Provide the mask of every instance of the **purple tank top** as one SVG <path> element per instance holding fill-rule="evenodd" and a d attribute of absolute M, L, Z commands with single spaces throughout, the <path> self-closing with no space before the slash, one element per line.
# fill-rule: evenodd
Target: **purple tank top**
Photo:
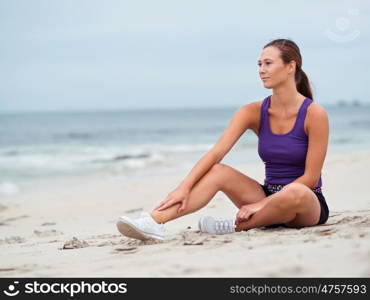
<path fill-rule="evenodd" d="M 304 122 L 307 111 L 307 107 L 314 101 L 308 98 L 305 99 L 300 108 L 293 128 L 287 134 L 275 134 L 271 132 L 268 115 L 268 109 L 270 105 L 271 96 L 267 96 L 262 102 L 260 114 L 260 122 L 258 136 L 258 153 L 265 165 L 265 184 L 280 184 L 284 185 L 293 181 L 304 174 L 306 157 L 308 146 L 308 137 L 304 131 Z M 321 174 L 320 178 L 315 187 L 321 187 L 322 183 Z"/>

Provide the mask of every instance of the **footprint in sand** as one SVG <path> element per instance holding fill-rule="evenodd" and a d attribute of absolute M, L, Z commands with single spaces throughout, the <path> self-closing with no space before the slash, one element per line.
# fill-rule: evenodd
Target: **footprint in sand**
<path fill-rule="evenodd" d="M 44 222 L 46 223 L 42 223 L 41 226 L 49 226 L 56 225 L 56 223 L 54 222 Z"/>
<path fill-rule="evenodd" d="M 207 239 L 199 239 L 197 240 L 190 240 L 183 242 L 183 245 L 203 245 L 205 240 Z"/>
<path fill-rule="evenodd" d="M 183 231 L 182 233 L 181 231 L 182 240 L 183 241 L 181 241 L 183 245 L 204 245 L 211 241 L 212 238 L 212 245 L 215 246 L 219 246 L 228 243 L 232 242 L 232 238 L 215 235 L 205 234 L 200 233 L 200 231 Z M 176 240 L 179 241 L 179 239 Z"/>
<path fill-rule="evenodd" d="M 124 247 L 120 248 L 116 248 L 114 251 L 115 253 L 119 252 L 122 253 L 120 252 L 127 254 L 135 253 L 139 250 L 138 249 L 137 247 Z"/>
<path fill-rule="evenodd" d="M 122 238 L 122 235 L 118 234 L 100 234 L 98 235 L 93 235 L 87 238 L 88 239 L 105 239 L 118 238 Z"/>
<path fill-rule="evenodd" d="M 104 241 L 106 242 L 102 242 L 95 245 L 97 247 L 112 246 L 114 246 L 122 244 L 122 242 L 118 241 L 119 242 L 115 241 Z"/>
<path fill-rule="evenodd" d="M 321 236 L 328 236 L 333 234 L 337 232 L 337 230 L 335 229 L 330 228 L 328 229 L 319 230 L 312 232 L 314 233 Z"/>
<path fill-rule="evenodd" d="M 88 240 L 88 242 L 90 246 L 102 247 L 107 246 L 112 246 L 121 244 L 122 243 L 116 239 L 121 238 L 122 238 L 122 235 L 114 234 L 99 234 L 97 235 L 92 235 L 86 238 L 85 240 Z"/>
<path fill-rule="evenodd" d="M 47 237 L 61 235 L 65 234 L 61 231 L 57 231 L 59 230 L 51 229 L 53 230 L 47 230 L 43 231 L 35 230 L 33 231 L 34 235 L 36 235 L 38 237 Z"/>
<path fill-rule="evenodd" d="M 14 271 L 17 269 L 13 268 L 0 268 L 0 272 L 7 272 Z"/>
<path fill-rule="evenodd" d="M 71 249 L 84 248 L 90 246 L 87 242 L 83 240 L 79 240 L 78 238 L 74 237 L 72 239 L 64 243 L 62 250 L 63 249 Z"/>
<path fill-rule="evenodd" d="M 13 217 L 5 219 L 0 221 L 0 225 L 8 225 L 9 221 L 10 222 L 16 221 L 20 219 L 27 218 L 30 216 L 26 215 L 20 215 L 22 216 Z"/>
<path fill-rule="evenodd" d="M 318 226 L 321 226 L 319 227 L 328 226 L 340 224 L 353 225 L 359 225 L 364 226 L 362 225 L 369 226 L 370 224 L 370 218 L 366 216 L 363 216 L 355 215 L 353 216 L 347 216 L 338 220 L 334 222 L 332 221 Z"/>
<path fill-rule="evenodd" d="M 136 246 L 151 245 L 164 243 L 164 241 L 151 239 L 147 240 L 139 240 L 130 238 L 126 238 L 121 240 L 121 244 L 129 246 Z"/>
<path fill-rule="evenodd" d="M 139 207 L 141 208 L 136 208 L 124 211 L 124 214 L 127 214 L 139 212 L 143 211 L 143 208 Z"/>
<path fill-rule="evenodd" d="M 7 237 L 4 239 L 0 239 L 0 245 L 3 244 L 12 244 L 23 243 L 27 240 L 25 238 L 18 236 L 10 236 L 12 237 Z"/>

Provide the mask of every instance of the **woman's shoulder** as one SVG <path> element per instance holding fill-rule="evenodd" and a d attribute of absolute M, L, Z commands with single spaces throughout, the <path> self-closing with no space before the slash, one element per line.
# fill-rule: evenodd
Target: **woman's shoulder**
<path fill-rule="evenodd" d="M 311 102 L 307 109 L 307 117 L 310 118 L 314 118 L 327 117 L 327 113 L 325 109 L 321 106 L 315 102 Z"/>
<path fill-rule="evenodd" d="M 250 122 L 250 127 L 257 135 L 257 133 L 259 126 L 260 118 L 260 114 L 261 106 L 264 100 L 263 98 L 262 100 L 258 100 L 252 101 L 247 104 L 243 105 L 240 109 L 241 109 L 247 114 Z"/>
<path fill-rule="evenodd" d="M 264 100 L 263 98 L 262 100 L 258 100 L 252 101 L 246 104 L 241 107 L 244 110 L 250 110 L 255 112 L 259 111 Z"/>
<path fill-rule="evenodd" d="M 240 110 L 244 111 L 244 112 L 250 116 L 248 117 L 253 119 L 253 122 L 259 120 L 261 106 L 263 102 L 263 100 L 255 100 L 257 101 L 252 101 L 240 107 Z"/>
<path fill-rule="evenodd" d="M 307 135 L 310 131 L 310 129 L 315 127 L 319 127 L 319 130 L 322 130 L 328 127 L 329 120 L 328 115 L 324 108 L 318 104 L 314 102 L 310 102 L 312 103 L 308 106 L 307 111 L 305 123 L 305 131 Z"/>

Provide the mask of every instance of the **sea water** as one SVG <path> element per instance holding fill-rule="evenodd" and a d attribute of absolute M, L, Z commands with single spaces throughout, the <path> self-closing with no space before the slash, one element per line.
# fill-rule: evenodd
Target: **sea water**
<path fill-rule="evenodd" d="M 155 176 L 161 173 L 171 174 L 181 171 L 186 175 L 200 158 L 214 145 L 230 122 L 238 107 L 175 109 L 158 109 L 115 111 L 79 112 L 0 113 L 0 196 L 20 193 L 21 184 L 36 179 L 53 178 L 98 172 L 122 178 L 132 178 L 136 176 Z M 324 106 L 329 116 L 330 134 L 328 153 L 370 149 L 370 106 Z M 236 165 L 246 163 L 262 163 L 257 152 L 257 138 L 252 131 L 248 129 L 221 162 Z"/>

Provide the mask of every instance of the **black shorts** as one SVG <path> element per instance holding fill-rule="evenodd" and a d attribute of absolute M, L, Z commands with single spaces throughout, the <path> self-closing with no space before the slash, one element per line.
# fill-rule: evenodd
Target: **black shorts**
<path fill-rule="evenodd" d="M 315 225 L 318 225 L 326 223 L 328 219 L 329 215 L 329 209 L 324 196 L 322 193 L 314 192 L 318 199 L 319 200 L 321 209 L 319 222 Z M 267 186 L 263 185 L 260 184 L 266 195 L 267 196 L 268 196 L 274 193 L 272 192 L 270 192 L 267 188 Z M 272 224 L 274 225 L 269 225 L 264 227 L 270 228 L 274 228 L 279 226 L 288 227 L 284 224 Z"/>

